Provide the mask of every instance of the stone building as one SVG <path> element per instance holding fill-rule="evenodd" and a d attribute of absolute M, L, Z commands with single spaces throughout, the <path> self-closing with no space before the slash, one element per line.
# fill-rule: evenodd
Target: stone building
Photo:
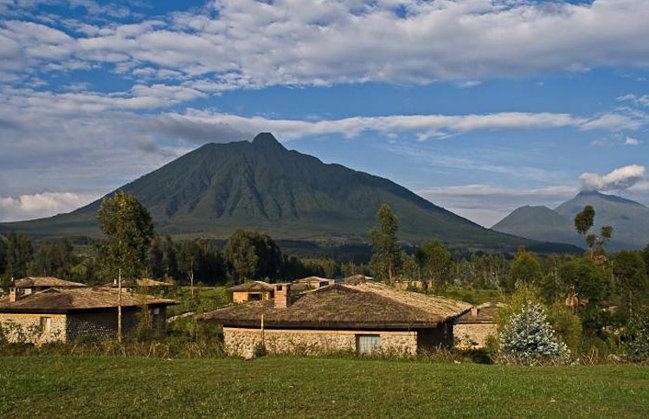
<path fill-rule="evenodd" d="M 251 281 L 239 285 L 228 288 L 227 291 L 232 294 L 233 303 L 238 304 L 250 301 L 269 300 L 273 297 L 274 287 L 272 285 L 262 281 Z"/>
<path fill-rule="evenodd" d="M 456 347 L 463 349 L 480 349 L 485 347 L 490 336 L 496 335 L 497 324 L 496 326 L 499 304 L 488 302 L 481 305 L 472 307 L 470 311 L 459 318 L 455 325 L 454 331 Z"/>
<path fill-rule="evenodd" d="M 80 287 L 76 288 L 50 288 L 23 296 L 13 287 L 8 297 L 0 299 L 0 325 L 5 336 L 9 341 L 39 344 L 55 341 L 72 341 L 81 336 L 102 337 L 106 335 L 115 335 L 117 330 L 117 318 L 118 290 L 104 287 L 93 288 Z M 156 333 L 163 333 L 165 327 L 166 307 L 176 303 L 172 300 L 158 299 L 144 295 L 137 295 L 122 291 L 122 327 L 125 335 L 134 330 L 140 320 L 138 316 L 144 305 L 149 311 L 150 327 Z"/>
<path fill-rule="evenodd" d="M 398 290 L 377 282 L 361 281 L 330 285 L 298 295 L 291 294 L 291 284 L 275 284 L 274 299 L 241 304 L 196 316 L 199 320 L 223 324 L 226 351 L 232 355 L 252 357 L 260 347 L 271 353 L 289 353 L 316 354 L 329 352 L 382 353 L 401 355 L 412 355 L 439 347 L 450 347 L 453 343 L 453 321 L 472 308 L 469 304 L 438 297 Z"/>

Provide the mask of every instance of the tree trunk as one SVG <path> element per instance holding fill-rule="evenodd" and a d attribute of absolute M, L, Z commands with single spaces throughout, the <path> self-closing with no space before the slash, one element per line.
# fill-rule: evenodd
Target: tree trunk
<path fill-rule="evenodd" d="M 190 288 L 192 300 L 194 297 L 194 274 L 192 269 L 190 272 Z"/>
<path fill-rule="evenodd" d="M 122 341 L 122 286 L 121 267 L 118 272 L 118 309 L 118 316 L 117 335 L 117 339 L 120 344 Z"/>

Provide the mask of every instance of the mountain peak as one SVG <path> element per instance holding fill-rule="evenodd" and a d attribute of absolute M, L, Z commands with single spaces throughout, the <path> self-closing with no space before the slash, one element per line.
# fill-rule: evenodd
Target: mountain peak
<path fill-rule="evenodd" d="M 284 149 L 280 142 L 274 137 L 272 133 L 268 132 L 262 132 L 255 136 L 252 142 L 253 145 L 257 147 L 274 147 Z"/>

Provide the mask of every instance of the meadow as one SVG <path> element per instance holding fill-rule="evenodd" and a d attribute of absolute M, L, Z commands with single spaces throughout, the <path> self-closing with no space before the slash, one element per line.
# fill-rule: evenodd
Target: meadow
<path fill-rule="evenodd" d="M 584 367 L 512 367 L 488 365 L 364 359 L 273 357 L 265 357 L 248 361 L 232 358 L 204 359 L 172 359 L 125 357 L 28 356 L 3 358 L 0 364 L 0 417 L 24 418 L 45 417 L 70 418 L 88 417 L 344 417 L 513 417 L 556 418 L 605 417 L 644 418 L 649 410 L 649 368 L 632 365 L 607 365 Z"/>

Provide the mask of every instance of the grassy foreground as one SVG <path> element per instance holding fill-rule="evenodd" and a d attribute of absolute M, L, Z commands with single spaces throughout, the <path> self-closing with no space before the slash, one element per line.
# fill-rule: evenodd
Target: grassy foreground
<path fill-rule="evenodd" d="M 112 357 L 100 358 L 30 356 L 0 358 L 0 417 L 20 418 L 51 417 L 260 417 L 507 417 L 645 417 L 649 409 L 649 369 L 637 366 L 553 367 L 532 368 L 479 365 L 344 359 L 266 358 L 249 361 L 234 359 L 175 360 Z"/>

